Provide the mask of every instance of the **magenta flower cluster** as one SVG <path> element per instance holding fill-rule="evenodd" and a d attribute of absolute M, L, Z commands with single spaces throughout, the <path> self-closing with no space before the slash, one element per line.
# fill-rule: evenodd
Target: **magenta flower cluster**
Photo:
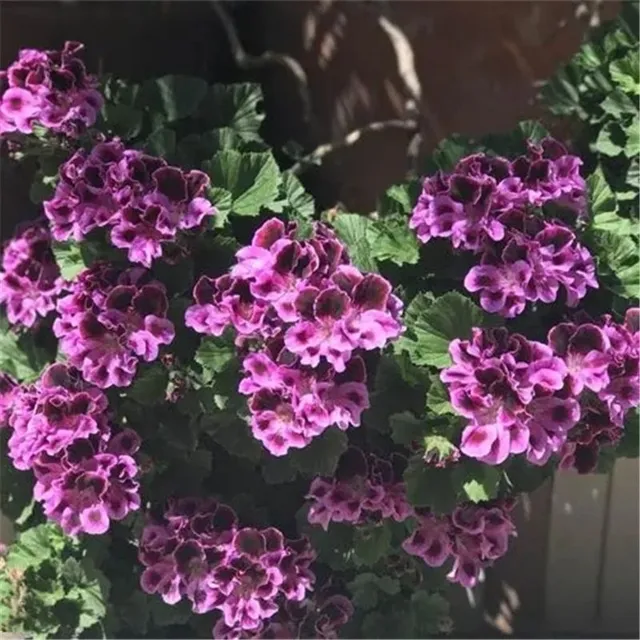
<path fill-rule="evenodd" d="M 101 94 L 96 90 L 97 81 L 94 76 L 87 74 L 85 67 L 78 55 L 83 48 L 82 44 L 75 42 L 66 42 L 62 51 L 44 51 L 32 49 L 24 49 L 19 52 L 18 60 L 12 63 L 6 71 L 0 72 L 4 85 L 0 99 L 0 135 L 16 131 L 27 134 L 33 133 L 34 122 L 54 132 L 74 137 L 94 124 L 103 102 Z"/>
<path fill-rule="evenodd" d="M 534 211 L 550 202 L 568 208 L 582 216 L 586 208 L 586 184 L 579 171 L 582 162 L 554 140 L 546 139 L 539 144 L 529 143 L 528 153 L 511 162 L 503 158 L 477 154 L 462 159 L 450 174 L 438 173 L 426 180 L 410 221 L 410 227 L 415 230 L 420 241 L 425 243 L 436 237 L 449 238 L 454 248 L 480 255 L 480 264 L 470 270 L 463 283 L 470 292 L 479 292 L 481 305 L 486 310 L 510 318 L 521 314 L 528 301 L 554 302 L 563 287 L 567 304 L 574 307 L 586 294 L 588 287 L 597 288 L 594 260 L 588 250 L 579 244 L 574 232 L 562 222 L 545 220 Z"/>
<path fill-rule="evenodd" d="M 215 610 L 222 615 L 214 633 L 215 637 L 242 637 L 243 632 L 257 635 L 286 602 L 303 602 L 314 585 L 315 577 L 309 566 L 316 556 L 306 539 L 287 540 L 278 529 L 240 528 L 232 509 L 213 500 L 184 498 L 171 501 L 162 519 L 146 524 L 140 540 L 139 559 L 146 568 L 141 577 L 141 587 L 147 593 L 160 595 L 167 604 L 174 604 L 186 597 L 191 602 L 194 613 L 204 613 Z"/>
<path fill-rule="evenodd" d="M 525 454 L 529 462 L 542 466 L 565 443 L 568 432 L 580 419 L 580 407 L 576 399 L 563 393 L 568 372 L 565 361 L 547 345 L 527 339 L 519 334 L 509 335 L 506 329 L 479 329 L 475 328 L 470 341 L 457 339 L 451 342 L 449 350 L 454 365 L 441 371 L 441 379 L 448 387 L 452 405 L 457 412 L 469 421 L 462 434 L 460 449 L 463 454 L 493 465 L 502 464 L 510 455 Z"/>
<path fill-rule="evenodd" d="M 243 365 L 246 376 L 239 385 L 239 392 L 248 395 L 252 433 L 273 456 L 284 456 L 290 448 L 303 448 L 330 426 L 335 425 L 344 431 L 350 426 L 359 426 L 362 413 L 369 405 L 365 366 L 361 358 L 356 356 L 349 361 L 345 371 L 338 373 L 324 362 L 315 368 L 302 366 L 287 353 L 281 340 L 271 340 L 263 351 L 255 352 L 244 358 Z"/>
<path fill-rule="evenodd" d="M 0 273 L 0 303 L 6 306 L 8 322 L 29 328 L 33 326 L 39 318 L 43 318 L 55 309 L 56 300 L 65 286 L 51 248 L 51 238 L 47 228 L 38 223 L 29 223 L 5 244 Z"/>
<path fill-rule="evenodd" d="M 351 447 L 340 458 L 334 478 L 315 478 L 311 484 L 306 498 L 311 501 L 308 516 L 309 523 L 320 525 L 326 532 L 331 522 L 351 523 L 355 525 L 370 522 L 379 522 L 384 519 L 391 518 L 397 522 L 402 522 L 413 515 L 413 509 L 407 500 L 403 474 L 407 459 L 394 453 L 389 460 L 383 460 L 372 454 L 366 456 L 359 448 Z"/>
<path fill-rule="evenodd" d="M 259 633 L 245 630 L 240 633 L 235 629 L 230 628 L 224 623 L 224 619 L 220 618 L 214 627 L 213 634 L 214 638 L 234 640 L 238 638 L 255 639 L 291 640 L 304 638 L 335 639 L 339 637 L 339 630 L 353 616 L 354 608 L 350 600 L 342 595 L 321 592 L 300 602 L 289 600 L 285 602 L 274 616 L 264 623 Z"/>
<path fill-rule="evenodd" d="M 140 506 L 139 486 L 136 478 L 138 469 L 133 456 L 141 444 L 137 434 L 129 429 L 113 434 L 109 421 L 107 397 L 99 390 L 85 383 L 77 370 L 62 364 L 50 365 L 35 384 L 17 387 L 10 381 L 5 387 L 11 395 L 11 403 L 4 411 L 11 433 L 8 443 L 8 453 L 16 469 L 32 470 L 35 476 L 34 498 L 43 504 L 45 516 L 60 524 L 66 534 L 75 535 L 79 533 L 101 534 L 107 531 L 111 520 L 120 520 Z"/>
<path fill-rule="evenodd" d="M 516 535 L 516 530 L 510 515 L 512 504 L 506 501 L 496 501 L 480 505 L 468 504 L 459 506 L 451 514 L 439 515 L 428 513 L 417 515 L 417 526 L 410 536 L 401 546 L 409 554 L 422 558 L 426 564 L 432 567 L 440 567 L 451 557 L 454 563 L 447 576 L 450 581 L 470 588 L 475 586 L 482 578 L 484 570 L 505 554 L 508 548 L 509 538 Z"/>
<path fill-rule="evenodd" d="M 593 471 L 597 465 L 599 451 L 604 446 L 617 444 L 623 434 L 625 418 L 630 410 L 640 404 L 640 308 L 632 308 L 627 311 L 624 323 L 617 323 L 608 314 L 595 323 L 587 318 L 578 323 L 563 323 L 553 328 L 549 335 L 549 341 L 555 352 L 565 360 L 568 370 L 567 392 L 578 396 L 581 406 L 581 419 L 577 426 L 569 432 L 569 436 L 560 453 L 560 468 L 572 467 L 583 473 Z"/>
<path fill-rule="evenodd" d="M 128 149 L 117 139 L 96 144 L 90 151 L 80 149 L 60 168 L 58 185 L 52 199 L 44 203 L 44 211 L 50 222 L 53 236 L 58 240 L 72 239 L 79 241 L 96 228 L 109 227 L 110 241 L 115 247 L 126 249 L 130 261 L 149 267 L 153 260 L 163 255 L 163 245 L 175 242 L 182 231 L 199 229 L 206 218 L 215 214 L 214 206 L 204 197 L 210 179 L 205 173 L 195 170 L 187 171 L 168 165 L 163 159 L 147 155 L 138 150 Z"/>
<path fill-rule="evenodd" d="M 561 454 L 565 466 L 573 464 L 582 469 L 595 467 L 599 442 L 615 441 L 620 437 L 626 411 L 640 403 L 640 387 L 638 383 L 640 334 L 638 328 L 639 309 L 630 309 L 622 326 L 606 316 L 597 324 L 589 321 L 578 324 L 563 323 L 550 330 L 547 345 L 529 340 L 518 334 L 509 335 L 505 329 L 482 330 L 474 328 L 472 340 L 453 340 L 449 349 L 453 365 L 441 372 L 441 379 L 448 387 L 453 408 L 470 421 L 462 433 L 460 451 L 487 464 L 502 464 L 510 455 L 525 454 L 529 462 L 539 465 L 546 463 L 553 454 Z M 582 418 L 579 429 L 573 430 Z"/>
<path fill-rule="evenodd" d="M 168 303 L 164 285 L 151 279 L 150 273 L 140 267 L 132 267 L 123 271 L 108 263 L 98 262 L 79 274 L 69 287 L 71 293 L 59 299 L 57 307 L 58 316 L 53 325 L 53 331 L 59 339 L 59 348 L 71 364 L 80 370 L 85 380 L 101 388 L 129 386 L 133 380 L 140 360 L 150 362 L 158 358 L 160 347 L 171 343 L 175 333 L 173 323 L 166 318 Z"/>
<path fill-rule="evenodd" d="M 194 287 L 195 305 L 187 308 L 185 323 L 199 333 L 220 336 L 228 326 L 233 327 L 240 341 L 256 338 L 263 346 L 262 351 L 247 356 L 243 365 L 247 375 L 239 391 L 250 395 L 253 433 L 275 455 L 283 455 L 290 448 L 302 448 L 332 423 L 344 428 L 359 424 L 361 411 L 368 406 L 364 367 L 356 352 L 378 349 L 399 336 L 403 330 L 400 320 L 402 305 L 385 279 L 375 274 L 364 275 L 351 264 L 342 244 L 326 226 L 317 223 L 314 236 L 308 240 L 296 240 L 296 227 L 274 218 L 264 223 L 256 232 L 250 245 L 237 252 L 237 262 L 229 273 L 216 279 L 203 276 Z"/>

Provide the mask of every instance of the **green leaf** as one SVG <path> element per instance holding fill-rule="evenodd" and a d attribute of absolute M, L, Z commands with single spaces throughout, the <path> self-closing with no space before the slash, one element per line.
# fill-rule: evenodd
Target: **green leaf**
<path fill-rule="evenodd" d="M 432 379 L 432 381 L 427 393 L 426 406 L 428 410 L 437 415 L 455 414 L 449 398 L 449 394 L 446 387 L 439 378 Z"/>
<path fill-rule="evenodd" d="M 432 154 L 433 160 L 439 169 L 446 171 L 450 171 L 462 157 L 468 154 L 470 150 L 469 141 L 462 136 L 455 134 L 438 143 Z"/>
<path fill-rule="evenodd" d="M 367 611 L 375 608 L 378 603 L 379 593 L 390 595 L 397 595 L 400 591 L 400 582 L 396 579 L 386 576 L 379 576 L 370 572 L 366 572 L 357 575 L 352 581 L 347 584 L 347 587 L 353 596 L 352 601 L 354 605 L 357 609 Z"/>
<path fill-rule="evenodd" d="M 176 146 L 176 134 L 173 130 L 163 127 L 156 129 L 150 134 L 145 142 L 144 148 L 150 154 L 164 158 L 170 157 L 174 154 Z"/>
<path fill-rule="evenodd" d="M 528 120 L 518 123 L 517 128 L 523 139 L 538 143 L 550 134 L 547 130 L 539 121 L 533 120 Z"/>
<path fill-rule="evenodd" d="M 609 157 L 613 157 L 617 156 L 623 152 L 625 144 L 625 135 L 620 126 L 617 122 L 608 122 L 600 131 L 596 140 L 592 147 L 596 152 Z"/>
<path fill-rule="evenodd" d="M 403 214 L 387 216 L 372 222 L 367 230 L 367 237 L 368 243 L 371 248 L 371 257 L 379 261 L 387 260 L 400 266 L 404 264 L 416 264 L 419 259 L 419 247 L 416 235 L 411 230 L 408 225 L 408 218 Z"/>
<path fill-rule="evenodd" d="M 280 172 L 275 160 L 270 152 L 260 153 L 243 153 L 233 150 L 221 150 L 211 160 L 203 164 L 203 169 L 209 173 L 214 184 L 227 190 L 231 195 L 232 199 L 231 212 L 243 216 L 258 216 L 262 208 L 268 208 L 271 203 L 277 200 Z"/>
<path fill-rule="evenodd" d="M 334 427 L 326 430 L 319 436 L 315 438 L 304 449 L 290 450 L 288 455 L 294 468 L 307 476 L 332 476 L 335 471 L 340 456 L 346 451 L 348 442 L 344 432 Z"/>
<path fill-rule="evenodd" d="M 457 466 L 455 473 L 460 477 L 463 493 L 467 500 L 475 503 L 488 501 L 496 497 L 498 491 L 500 479 L 500 470 L 496 467 L 483 464 L 474 465 L 471 463 Z"/>
<path fill-rule="evenodd" d="M 637 113 L 634 119 L 626 129 L 627 140 L 624 151 L 626 156 L 630 158 L 636 158 L 640 152 L 640 117 Z"/>
<path fill-rule="evenodd" d="M 391 542 L 391 530 L 384 521 L 375 525 L 357 527 L 354 537 L 354 560 L 357 565 L 373 566 L 375 564 L 389 553 Z"/>
<path fill-rule="evenodd" d="M 31 202 L 37 205 L 52 198 L 54 193 L 57 180 L 57 177 L 48 176 L 40 170 L 35 174 L 29 190 L 29 198 Z"/>
<path fill-rule="evenodd" d="M 613 81 L 622 91 L 636 95 L 640 95 L 640 71 L 638 67 L 637 48 L 635 48 L 623 58 L 612 61 L 609 65 L 609 72 Z"/>
<path fill-rule="evenodd" d="M 260 85 L 253 83 L 240 83 L 227 85 L 216 84 L 209 88 L 209 92 L 200 107 L 199 114 L 211 127 L 227 127 L 232 129 L 245 140 L 260 141 L 259 130 L 265 116 L 260 110 L 263 98 Z"/>
<path fill-rule="evenodd" d="M 42 563 L 50 558 L 53 552 L 52 545 L 52 536 L 57 535 L 57 527 L 50 524 L 43 524 L 24 531 L 19 535 L 18 540 L 9 547 L 9 552 L 6 559 L 7 563 L 7 569 L 25 571 L 30 568 L 34 568 L 39 567 Z"/>
<path fill-rule="evenodd" d="M 627 185 L 632 186 L 636 191 L 640 189 L 640 158 L 634 158 L 631 163 L 627 172 L 625 181 Z M 634 195 L 637 197 L 637 194 Z"/>
<path fill-rule="evenodd" d="M 315 204 L 312 196 L 306 192 L 300 180 L 293 174 L 289 172 L 284 172 L 281 177 L 280 190 L 280 196 L 285 200 L 285 212 L 294 218 L 299 218 L 305 220 L 313 218 L 315 211 Z"/>
<path fill-rule="evenodd" d="M 377 210 L 381 217 L 397 214 L 410 214 L 418 198 L 422 188 L 420 180 L 412 180 L 408 182 L 391 186 L 378 201 Z"/>
<path fill-rule="evenodd" d="M 49 355 L 46 350 L 37 346 L 30 334 L 23 334 L 19 335 L 12 330 L 4 317 L 0 317 L 0 371 L 4 371 L 20 381 L 31 381 L 38 377 L 41 370 L 50 360 Z"/>
<path fill-rule="evenodd" d="M 230 341 L 226 340 L 222 337 L 208 337 L 203 339 L 197 351 L 194 360 L 203 368 L 203 381 L 205 384 L 212 380 L 216 374 L 220 373 L 236 356 L 236 351 L 234 346 Z"/>
<path fill-rule="evenodd" d="M 412 593 L 410 606 L 414 621 L 414 635 L 411 637 L 422 638 L 440 637 L 444 635 L 449 635 L 446 631 L 450 629 L 451 621 L 449 617 L 449 602 L 441 595 L 437 593 L 429 593 L 423 589 Z"/>
<path fill-rule="evenodd" d="M 285 483 L 293 481 L 297 476 L 296 470 L 291 463 L 288 456 L 279 457 L 267 455 L 261 466 L 262 475 L 266 483 L 272 485 Z"/>
<path fill-rule="evenodd" d="M 136 137 L 141 131 L 143 120 L 143 115 L 142 111 L 124 103 L 104 103 L 102 110 L 102 116 L 105 122 L 106 130 L 125 140 L 129 140 Z"/>
<path fill-rule="evenodd" d="M 600 105 L 604 112 L 617 119 L 620 119 L 629 113 L 633 113 L 637 112 L 638 106 L 624 93 L 618 89 L 617 89 L 607 95 Z"/>
<path fill-rule="evenodd" d="M 422 412 L 427 385 L 427 377 L 423 369 L 419 369 L 407 362 L 406 356 L 383 355 L 379 361 L 376 371 L 373 391 L 370 395 L 370 406 L 363 414 L 363 423 L 368 427 L 384 433 L 390 430 L 390 416 L 405 410 L 417 412 Z M 412 368 L 410 371 L 407 364 Z"/>
<path fill-rule="evenodd" d="M 424 437 L 425 456 L 434 456 L 438 461 L 447 459 L 456 449 L 455 445 L 445 436 L 437 433 L 433 433 Z"/>
<path fill-rule="evenodd" d="M 407 411 L 390 416 L 389 421 L 392 432 L 392 440 L 398 444 L 409 446 L 415 442 L 421 442 L 427 431 L 427 425 L 425 420 L 421 418 L 417 418 L 414 414 Z"/>
<path fill-rule="evenodd" d="M 150 617 L 150 597 L 146 594 L 139 591 L 135 591 L 129 595 L 127 600 L 118 604 L 117 609 L 117 614 L 126 631 L 131 631 L 142 636 L 146 635 Z"/>
<path fill-rule="evenodd" d="M 449 513 L 456 507 L 460 487 L 454 481 L 451 467 L 438 468 L 430 466 L 418 455 L 410 459 L 404 474 L 407 490 L 407 497 L 412 505 L 419 507 L 428 507 L 437 513 Z"/>
<path fill-rule="evenodd" d="M 372 249 L 369 237 L 369 232 L 371 221 L 362 215 L 347 213 L 338 213 L 332 221 L 332 225 L 340 239 L 346 244 L 350 258 L 357 267 L 364 271 L 377 271 L 377 266 L 372 254 Z"/>
<path fill-rule="evenodd" d="M 57 263 L 60 269 L 62 277 L 66 280 L 71 281 L 81 272 L 86 268 L 85 260 L 82 252 L 80 243 L 73 241 L 59 242 L 55 240 L 52 244 L 52 249 Z"/>
<path fill-rule="evenodd" d="M 628 235 L 634 232 L 634 226 L 631 221 L 618 215 L 618 207 L 615 194 L 607 182 L 600 166 L 587 178 L 587 184 L 589 191 L 592 216 L 592 227 L 598 230 L 609 231 L 615 234 L 622 235 Z"/>
<path fill-rule="evenodd" d="M 183 599 L 175 605 L 168 605 L 158 596 L 150 598 L 149 608 L 153 622 L 156 626 L 160 627 L 183 624 L 187 622 L 193 615 L 191 605 L 187 599 Z"/>
<path fill-rule="evenodd" d="M 181 75 L 168 75 L 155 79 L 149 80 L 142 85 L 140 94 L 141 102 L 153 112 L 158 112 L 166 122 L 172 122 L 192 115 L 198 108 L 207 92 L 208 86 L 206 81 L 200 78 Z"/>
<path fill-rule="evenodd" d="M 138 372 L 133 384 L 128 390 L 127 396 L 146 406 L 152 406 L 159 403 L 164 402 L 168 380 L 168 373 L 165 367 L 159 363 L 155 363 Z"/>
<path fill-rule="evenodd" d="M 456 338 L 466 339 L 471 338 L 471 328 L 486 326 L 497 323 L 497 319 L 490 317 L 469 299 L 456 292 L 449 292 L 431 302 L 425 294 L 420 294 L 414 298 L 407 308 L 405 315 L 406 333 L 395 343 L 394 348 L 399 352 L 406 351 L 414 364 L 433 366 L 440 368 L 448 366 L 451 362 L 448 350 L 450 342 Z"/>
<path fill-rule="evenodd" d="M 608 231 L 601 231 L 593 235 L 592 245 L 599 259 L 599 270 L 601 278 L 606 278 L 608 288 L 615 293 L 631 300 L 637 300 L 640 293 L 640 260 L 637 240 L 630 236 L 620 236 Z"/>
<path fill-rule="evenodd" d="M 207 195 L 209 200 L 214 204 L 217 212 L 215 216 L 213 216 L 211 224 L 215 228 L 222 228 L 226 223 L 231 212 L 233 204 L 233 198 L 231 192 L 221 187 L 209 187 Z"/>

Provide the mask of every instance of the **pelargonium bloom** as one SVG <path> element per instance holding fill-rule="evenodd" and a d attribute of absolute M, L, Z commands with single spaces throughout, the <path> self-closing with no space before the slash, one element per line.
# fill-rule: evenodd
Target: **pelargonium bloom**
<path fill-rule="evenodd" d="M 300 602 L 286 601 L 279 611 L 263 625 L 259 632 L 252 632 L 246 629 L 239 633 L 237 629 L 231 628 L 226 625 L 222 616 L 213 628 L 213 638 L 223 640 L 230 640 L 238 638 L 255 639 L 272 639 L 276 640 L 311 638 L 334 639 L 339 637 L 339 630 L 353 616 L 354 608 L 350 600 L 339 594 L 327 594 L 320 592 Z"/>
<path fill-rule="evenodd" d="M 181 232 L 201 229 L 204 219 L 215 214 L 215 209 L 204 196 L 209 182 L 208 175 L 196 170 L 186 171 L 169 165 L 161 158 L 150 156 L 139 150 L 127 149 L 119 139 L 97 143 L 89 152 L 80 148 L 59 170 L 60 179 L 53 197 L 44 203 L 45 213 L 50 222 L 53 236 L 58 240 L 74 239 L 80 241 L 95 228 L 104 227 L 109 228 L 111 244 L 126 250 L 130 261 L 149 267 L 153 260 L 163 256 L 163 246 L 177 240 Z"/>
<path fill-rule="evenodd" d="M 616 323 L 609 314 L 596 321 L 586 317 L 580 322 L 559 324 L 549 332 L 549 343 L 555 352 L 565 360 L 568 369 L 567 392 L 578 396 L 582 409 L 582 418 L 561 450 L 560 467 L 565 468 L 575 468 L 581 473 L 591 472 L 597 466 L 600 450 L 604 447 L 616 445 L 624 433 L 625 418 L 631 409 L 640 405 L 640 333 L 638 325 L 640 309 L 632 308 L 627 311 L 624 323 Z"/>
<path fill-rule="evenodd" d="M 413 510 L 406 498 L 402 476 L 407 460 L 398 454 L 393 454 L 388 462 L 373 455 L 366 456 L 359 448 L 351 447 L 340 457 L 334 478 L 315 478 L 311 484 L 307 497 L 311 502 L 308 514 L 308 521 L 312 524 L 319 524 L 326 532 L 331 522 L 344 522 L 354 524 L 379 521 L 386 518 L 392 518 L 399 523 L 413 515 Z"/>
<path fill-rule="evenodd" d="M 509 335 L 505 329 L 476 329 L 472 333 L 472 340 L 453 340 L 449 348 L 453 364 L 441 372 L 441 379 L 448 387 L 453 408 L 469 422 L 463 431 L 460 446 L 461 453 L 489 464 L 501 464 L 511 455 L 525 454 L 530 463 L 541 465 L 566 442 L 567 433 L 580 419 L 580 407 L 575 399 L 562 393 L 568 373 L 566 363 L 545 344 L 528 340 L 519 334 Z"/>
<path fill-rule="evenodd" d="M 531 212 L 551 202 L 570 209 L 580 216 L 586 211 L 586 184 L 579 171 L 582 162 L 554 140 L 546 139 L 539 144 L 529 143 L 528 153 L 512 161 L 480 153 L 463 158 L 450 174 L 438 173 L 425 181 L 410 222 L 420 241 L 425 243 L 436 237 L 449 238 L 454 248 L 480 254 L 480 264 L 472 268 L 465 279 L 465 287 L 471 292 L 480 292 L 480 301 L 483 309 L 513 318 L 523 312 L 527 301 L 553 302 L 563 287 L 568 305 L 573 306 L 586 295 L 588 287 L 597 288 L 594 260 L 588 250 L 579 244 L 574 233 L 565 224 L 558 221 L 549 222 Z"/>
<path fill-rule="evenodd" d="M 485 569 L 506 553 L 510 537 L 515 536 L 516 532 L 510 513 L 513 505 L 505 501 L 496 501 L 488 503 L 460 505 L 451 514 L 439 515 L 428 512 L 417 514 L 417 527 L 402 546 L 407 553 L 422 558 L 430 567 L 441 567 L 449 558 L 453 558 L 453 565 L 447 577 L 450 581 L 469 588 L 474 587 L 482 577 Z"/>
<path fill-rule="evenodd" d="M 141 587 L 147 593 L 157 593 L 169 604 L 175 604 L 184 597 L 190 599 L 195 614 L 215 610 L 220 612 L 224 635 L 239 637 L 245 632 L 258 634 L 287 601 L 302 602 L 313 587 L 315 577 L 309 566 L 316 556 L 306 539 L 288 540 L 275 528 L 258 529 L 239 528 L 235 514 L 230 508 L 214 501 L 186 498 L 172 501 L 161 520 L 149 522 L 143 531 L 139 548 L 139 559 L 146 568 L 141 577 Z"/>
<path fill-rule="evenodd" d="M 70 287 L 70 293 L 59 300 L 57 307 L 59 318 L 54 322 L 53 331 L 60 340 L 59 347 L 71 363 L 81 371 L 84 379 L 103 389 L 113 386 L 124 387 L 131 385 L 139 360 L 150 362 L 158 358 L 160 348 L 171 343 L 175 333 L 173 324 L 166 318 L 168 303 L 164 285 L 151 279 L 146 269 L 135 267 L 122 271 L 107 263 L 97 262 L 79 274 Z"/>
<path fill-rule="evenodd" d="M 51 248 L 51 237 L 48 230 L 39 223 L 28 223 L 5 245 L 0 272 L 0 304 L 6 305 L 7 317 L 10 323 L 30 328 L 36 323 L 37 319 L 45 317 L 55 308 L 56 300 L 63 289 L 64 283 Z"/>
<path fill-rule="evenodd" d="M 330 363 L 337 372 L 342 372 L 354 351 L 378 349 L 399 336 L 403 329 L 399 319 L 402 305 L 399 299 L 391 293 L 391 286 L 383 277 L 373 274 L 364 275 L 350 263 L 344 247 L 332 232 L 323 225 L 317 224 L 314 237 L 309 240 L 295 240 L 296 227 L 273 218 L 256 231 L 251 245 L 237 251 L 237 262 L 229 274 L 213 280 L 205 276 L 194 287 L 195 304 L 186 311 L 186 324 L 198 332 L 210 335 L 221 335 L 227 326 L 232 326 L 238 334 L 266 339 L 284 333 L 285 345 L 290 352 L 299 356 L 300 364 L 315 367 L 322 361 Z"/>
<path fill-rule="evenodd" d="M 11 432 L 8 444 L 10 457 L 17 470 L 32 470 L 35 476 L 34 498 L 43 504 L 45 515 L 61 525 L 65 533 L 73 535 L 80 533 L 101 534 L 108 530 L 111 520 L 120 520 L 140 506 L 139 486 L 136 478 L 138 469 L 133 456 L 139 447 L 140 439 L 134 431 L 127 429 L 114 434 L 109 421 L 107 397 L 99 390 L 85 383 L 76 370 L 63 364 L 55 364 L 48 367 L 35 384 L 18 387 L 12 392 L 13 400 L 8 410 L 8 422 Z"/>
<path fill-rule="evenodd" d="M 0 135 L 16 131 L 27 134 L 32 133 L 35 122 L 54 132 L 74 137 L 94 124 L 103 102 L 102 96 L 97 90 L 98 83 L 96 77 L 87 73 L 79 54 L 84 47 L 81 43 L 68 41 L 61 51 L 28 49 L 21 50 L 17 60 L 1 73 L 4 84 L 0 97 Z"/>
<path fill-rule="evenodd" d="M 240 383 L 239 392 L 250 396 L 249 401 L 252 433 L 272 455 L 283 456 L 292 448 L 303 448 L 333 424 L 344 430 L 351 426 L 359 426 L 362 412 L 369 407 L 369 401 L 364 363 L 360 357 L 353 357 L 343 372 L 337 373 L 329 366 L 325 364 L 316 368 L 301 366 L 284 349 L 281 341 L 272 340 L 264 351 L 251 353 L 242 361 L 246 376 Z"/>

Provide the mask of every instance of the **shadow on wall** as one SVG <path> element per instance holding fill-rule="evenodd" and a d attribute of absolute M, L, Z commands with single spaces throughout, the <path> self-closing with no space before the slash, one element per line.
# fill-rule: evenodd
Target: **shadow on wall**
<path fill-rule="evenodd" d="M 269 49 L 288 54 L 299 61 L 307 74 L 312 110 L 310 122 L 303 121 L 297 84 L 282 74 L 266 76 L 267 111 L 271 114 L 272 138 L 282 143 L 289 139 L 302 140 L 307 149 L 325 141 L 342 138 L 347 132 L 371 122 L 406 116 L 406 99 L 418 96 L 422 120 L 423 152 L 427 152 L 441 139 L 454 132 L 475 134 L 510 130 L 519 120 L 538 116 L 541 110 L 535 105 L 536 83 L 547 78 L 578 49 L 588 22 L 575 1 L 406 1 L 341 2 L 317 1 L 239 3 L 238 22 L 244 29 L 243 37 L 256 50 Z M 377 195 L 390 184 L 401 179 L 408 167 L 406 152 L 410 134 L 399 129 L 368 134 L 354 146 L 331 155 L 322 168 L 312 171 L 314 184 L 320 185 L 328 207 L 340 200 L 351 210 L 371 210 Z M 599 19 L 606 20 L 617 15 L 619 1 L 602 3 Z"/>

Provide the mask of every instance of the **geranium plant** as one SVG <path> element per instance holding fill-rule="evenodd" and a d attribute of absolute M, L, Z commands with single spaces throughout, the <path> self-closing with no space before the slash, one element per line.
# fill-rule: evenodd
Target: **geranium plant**
<path fill-rule="evenodd" d="M 513 136 L 476 141 L 448 140 L 437 149 L 423 176 L 387 190 L 374 216 L 318 211 L 295 174 L 280 167 L 261 136 L 260 88 L 252 84 L 208 86 L 203 79 L 170 75 L 135 85 L 87 74 L 76 42 L 57 52 L 25 50 L 7 71 L 0 109 L 0 130 L 13 160 L 34 156 L 39 164 L 31 196 L 42 205 L 42 219 L 19 227 L 4 248 L 0 278 L 3 331 L 0 340 L 0 417 L 4 450 L 2 510 L 15 521 L 19 539 L 6 550 L 0 587 L 7 596 L 2 630 L 41 635 L 251 638 L 256 637 L 422 637 L 450 632 L 447 588 L 475 587 L 517 534 L 511 512 L 520 493 L 532 490 L 557 466 L 587 472 L 608 465 L 616 455 L 637 455 L 639 311 L 633 307 L 639 277 L 635 230 L 603 241 L 598 232 L 603 183 L 585 179 L 583 161 L 533 123 L 523 123 Z"/>

